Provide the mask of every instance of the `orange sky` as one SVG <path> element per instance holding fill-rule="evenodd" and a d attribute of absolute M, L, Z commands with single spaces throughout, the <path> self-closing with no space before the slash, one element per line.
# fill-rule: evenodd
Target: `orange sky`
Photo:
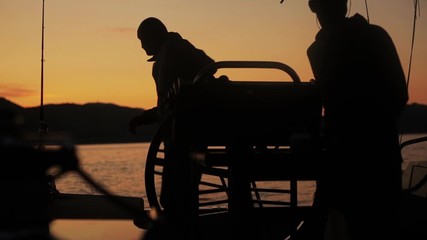
<path fill-rule="evenodd" d="M 284 4 L 280 4 L 280 0 L 221 0 L 207 1 L 185 0 L 45 0 L 44 103 L 75 103 L 100 102 L 113 103 L 123 106 L 149 108 L 155 105 L 156 99 L 154 84 L 151 75 L 151 63 L 146 62 L 147 57 L 141 48 L 135 32 L 141 20 L 150 16 L 155 16 L 163 20 L 169 30 L 178 32 L 216 60 L 259 60 L 280 61 L 293 67 L 303 81 L 313 78 L 306 54 L 307 48 L 313 40 L 318 28 L 315 17 L 308 9 L 307 0 L 285 0 Z M 0 0 L 0 95 L 24 107 L 40 106 L 41 57 L 41 24 L 42 0 Z M 408 72 L 414 7 L 414 2 L 407 0 L 368 0 L 370 22 L 383 26 L 390 34 L 394 40 L 406 73 Z M 414 52 L 409 90 L 411 102 L 427 104 L 427 17 L 427 1 L 421 0 L 421 14 L 418 18 Z M 272 71 L 267 71 L 255 74 L 251 71 L 237 71 L 234 76 L 244 79 L 280 80 L 285 75 Z M 350 16 L 357 12 L 367 17 L 365 0 L 352 0 Z"/>

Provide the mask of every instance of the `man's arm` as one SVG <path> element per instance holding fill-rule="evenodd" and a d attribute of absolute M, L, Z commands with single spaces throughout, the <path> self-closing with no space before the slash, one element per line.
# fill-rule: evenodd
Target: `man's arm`
<path fill-rule="evenodd" d="M 146 125 L 154 123 L 158 121 L 157 114 L 157 107 L 156 107 L 149 109 L 142 112 L 141 114 L 134 117 L 130 120 L 129 125 L 129 131 L 132 131 L 130 132 L 135 133 L 137 127 L 141 125 Z"/>

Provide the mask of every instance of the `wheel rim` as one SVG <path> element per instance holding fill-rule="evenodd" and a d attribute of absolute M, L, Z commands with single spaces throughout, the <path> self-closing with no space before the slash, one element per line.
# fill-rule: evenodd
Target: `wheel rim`
<path fill-rule="evenodd" d="M 150 146 L 147 155 L 145 167 L 145 187 L 147 199 L 149 204 L 150 208 L 154 208 L 161 211 L 162 207 L 159 200 L 159 190 L 157 185 L 156 187 L 156 175 L 161 176 L 162 170 L 157 172 L 155 167 L 162 168 L 162 162 L 164 159 L 164 153 L 162 158 L 158 153 L 164 152 L 162 148 L 164 137 L 166 131 L 170 126 L 172 118 L 168 117 L 159 127 L 159 128 L 150 144 Z"/>

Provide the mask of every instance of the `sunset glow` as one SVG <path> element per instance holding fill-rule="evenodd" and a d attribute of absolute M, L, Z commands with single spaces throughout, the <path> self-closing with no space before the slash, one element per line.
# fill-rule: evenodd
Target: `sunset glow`
<path fill-rule="evenodd" d="M 306 0 L 289 0 L 280 5 L 280 0 L 227 0 L 205 1 L 183 0 L 127 0 L 123 1 L 103 0 L 45 0 L 44 103 L 72 103 L 103 102 L 132 107 L 149 108 L 156 104 L 155 86 L 151 76 L 151 63 L 146 62 L 147 58 L 136 36 L 136 29 L 142 19 L 153 15 L 164 21 L 169 31 L 178 32 L 217 61 L 228 60 L 263 60 L 284 62 L 296 70 L 302 81 L 308 81 L 313 78 L 306 53 L 306 49 L 314 39 L 318 27 L 314 14 L 310 12 Z M 0 95 L 24 107 L 31 107 L 40 105 L 41 73 L 42 0 L 0 0 L 0 53 L 2 57 L 0 65 Z M 390 34 L 395 41 L 405 72 L 408 73 L 414 11 L 414 1 L 392 0 L 368 1 L 370 22 L 383 26 Z M 417 20 L 414 51 L 409 89 L 411 102 L 427 104 L 427 17 L 427 2 L 421 0 L 419 16 Z M 266 71 L 264 75 L 241 71 L 235 73 L 237 78 L 247 79 L 254 78 L 269 80 L 282 78 L 277 73 Z M 350 16 L 357 12 L 366 17 L 365 0 L 352 0 Z"/>

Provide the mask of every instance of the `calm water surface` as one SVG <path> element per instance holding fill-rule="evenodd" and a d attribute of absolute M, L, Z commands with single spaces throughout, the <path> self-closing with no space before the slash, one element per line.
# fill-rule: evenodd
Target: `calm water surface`
<path fill-rule="evenodd" d="M 77 145 L 77 152 L 82 169 L 92 176 L 96 181 L 115 194 L 122 195 L 140 197 L 145 198 L 144 181 L 144 172 L 146 155 L 148 151 L 149 143 L 137 143 L 135 144 L 111 144 L 89 145 Z M 56 184 L 59 191 L 69 193 L 96 193 L 94 189 L 81 179 L 76 173 L 71 172 L 56 180 Z"/>
<path fill-rule="evenodd" d="M 149 146 L 149 143 L 136 143 L 134 144 L 111 144 L 89 145 L 78 145 L 77 150 L 81 167 L 98 182 L 113 193 L 124 196 L 128 196 L 143 197 L 146 208 L 148 205 L 145 194 L 144 181 L 144 177 L 145 161 Z M 114 239 L 141 239 L 144 231 L 135 227 L 131 221 L 104 221 L 80 220 L 76 221 L 70 220 L 56 220 L 51 225 L 52 232 L 61 239 L 77 240 L 94 239 L 101 239 L 105 240 Z M 59 191 L 65 193 L 73 193 L 98 194 L 95 190 L 80 178 L 76 173 L 70 172 L 56 180 L 56 184 Z M 410 169 L 413 163 L 427 160 L 427 142 L 425 142 L 405 147 L 402 151 L 404 159 L 403 168 Z M 314 182 L 305 182 L 298 186 L 300 193 L 298 197 L 299 204 L 305 205 L 311 203 L 315 186 Z M 402 136 L 402 141 L 427 135 L 425 134 L 411 134 Z M 408 172 L 404 173 L 404 186 L 408 184 Z M 427 170 L 424 168 L 417 171 L 424 171 L 421 175 L 426 174 Z M 416 175 L 414 179 L 416 182 Z"/>
<path fill-rule="evenodd" d="M 121 195 L 140 197 L 146 199 L 144 184 L 144 179 L 145 161 L 149 146 L 149 143 L 134 143 L 132 144 L 111 144 L 89 145 L 77 145 L 77 151 L 81 167 L 89 174 L 105 187 L 114 193 Z M 83 181 L 76 173 L 69 172 L 55 181 L 60 192 L 69 193 L 97 193 L 94 189 Z M 410 163 L 427 160 L 427 142 L 420 143 L 403 148 L 402 152 L 404 159 L 403 168 L 406 168 Z M 427 135 L 425 134 L 410 134 L 401 136 L 403 141 Z M 302 187 L 312 188 L 312 183 Z"/>

